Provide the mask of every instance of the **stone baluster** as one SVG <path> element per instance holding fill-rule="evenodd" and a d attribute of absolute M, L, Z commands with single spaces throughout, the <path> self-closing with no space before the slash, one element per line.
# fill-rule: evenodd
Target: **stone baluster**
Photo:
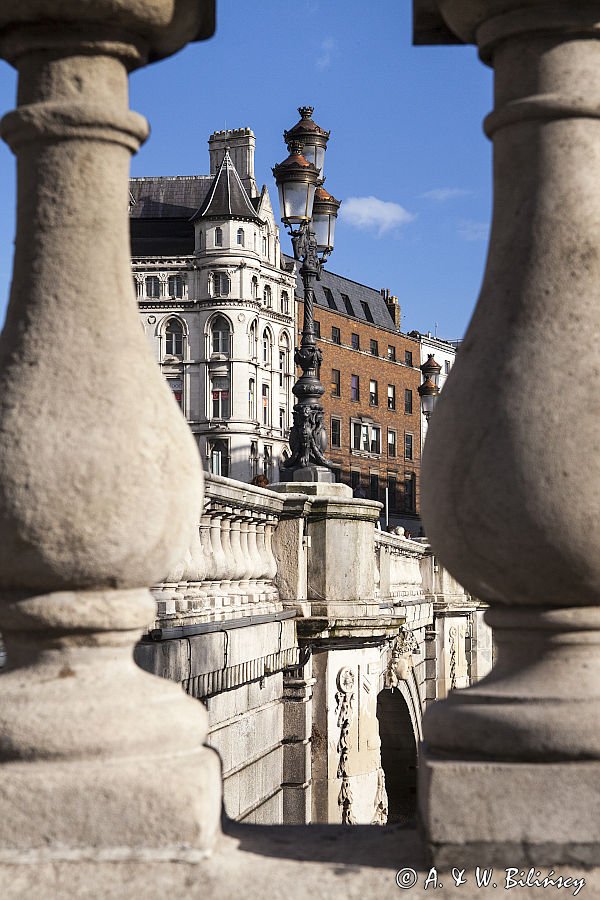
<path fill-rule="evenodd" d="M 243 512 L 240 508 L 235 508 L 230 519 L 230 541 L 233 564 L 233 576 L 232 593 L 235 605 L 239 607 L 243 605 L 245 601 L 245 592 L 242 586 L 242 582 L 246 573 L 246 561 L 241 542 L 241 524 L 243 520 Z"/>
<path fill-rule="evenodd" d="M 223 548 L 221 539 L 222 531 L 221 526 L 224 513 L 211 504 L 209 511 L 210 524 L 209 528 L 211 555 L 210 583 L 207 589 L 207 595 L 212 598 L 214 610 L 221 610 L 226 603 L 226 598 L 223 592 L 223 584 L 227 568 L 227 560 Z"/>
<path fill-rule="evenodd" d="M 248 520 L 248 533 L 247 541 L 249 564 L 249 573 L 248 602 L 252 603 L 256 603 L 260 602 L 261 587 L 260 582 L 263 570 L 263 559 L 261 555 L 259 544 L 260 538 L 258 531 L 260 521 L 254 513 L 250 513 Z"/>
<path fill-rule="evenodd" d="M 277 563 L 273 549 L 273 535 L 278 521 L 275 515 L 268 515 L 265 525 L 265 543 L 266 565 L 265 576 L 267 580 L 266 589 L 267 599 L 271 601 L 278 601 L 279 595 L 275 583 L 277 572 Z"/>
<path fill-rule="evenodd" d="M 259 563 L 256 576 L 257 580 L 258 597 L 260 602 L 265 602 L 268 595 L 268 573 L 270 562 L 266 544 L 267 516 L 259 513 L 256 519 L 256 540 Z"/>
<path fill-rule="evenodd" d="M 250 512 L 243 509 L 240 524 L 240 544 L 244 562 L 244 572 L 240 581 L 240 588 L 242 596 L 242 603 L 247 604 L 250 600 L 250 582 L 254 568 L 254 561 L 251 555 L 251 550 L 249 541 L 250 521 Z"/>
<path fill-rule="evenodd" d="M 156 612 L 147 586 L 158 582 L 184 554 L 202 502 L 202 474 L 193 438 L 151 356 L 139 323 L 130 270 L 127 198 L 129 159 L 147 133 L 146 120 L 128 110 L 127 71 L 170 53 L 200 35 L 210 2 L 157 0 L 151 4 L 101 0 L 20 1 L 0 8 L 0 55 L 19 70 L 18 108 L 3 118 L 0 132 L 17 156 L 18 202 L 13 281 L 5 328 L 0 339 L 0 625 L 10 662 L 0 682 L 0 852 L 5 863 L 16 857 L 34 860 L 152 858 L 155 853 L 175 858 L 209 847 L 219 826 L 220 783 L 217 756 L 201 746 L 207 729 L 205 711 L 176 685 L 143 672 L 133 663 L 132 645 Z"/>
<path fill-rule="evenodd" d="M 494 213 L 486 272 L 477 308 L 431 423 L 423 457 L 422 513 L 434 551 L 462 586 L 492 606 L 486 616 L 498 645 L 498 661 L 491 673 L 474 686 L 432 706 L 424 719 L 426 749 L 419 767 L 421 815 L 436 861 L 549 865 L 597 861 L 600 854 L 600 608 L 600 560 L 597 519 L 600 502 L 600 419 L 596 401 L 600 379 L 600 180 L 597 173 L 600 156 L 600 3 L 527 0 L 437 0 L 437 20 L 428 1 L 416 0 L 417 42 L 438 42 L 445 31 L 447 42 L 477 43 L 482 60 L 495 69 L 495 107 L 484 125 L 494 145 Z"/>
<path fill-rule="evenodd" d="M 203 553 L 200 535 L 200 525 L 194 529 L 185 569 L 186 585 L 186 597 L 188 604 L 188 612 L 199 613 L 205 611 L 207 604 L 207 593 L 203 583 L 205 574 L 207 570 L 207 560 Z"/>
<path fill-rule="evenodd" d="M 204 576 L 202 589 L 205 595 L 205 603 L 208 609 L 215 609 L 215 604 L 216 588 L 218 583 L 215 579 L 215 575 L 217 563 L 213 553 L 213 549 L 211 539 L 211 517 L 209 511 L 209 502 L 205 502 L 205 511 L 200 520 L 199 533 L 200 549 L 204 565 Z"/>
<path fill-rule="evenodd" d="M 231 605 L 234 602 L 233 597 L 233 580 L 235 577 L 236 564 L 231 543 L 231 517 L 233 513 L 233 509 L 229 506 L 222 506 L 220 510 L 222 514 L 221 519 L 221 543 L 224 559 L 221 575 L 221 591 L 227 605 Z"/>

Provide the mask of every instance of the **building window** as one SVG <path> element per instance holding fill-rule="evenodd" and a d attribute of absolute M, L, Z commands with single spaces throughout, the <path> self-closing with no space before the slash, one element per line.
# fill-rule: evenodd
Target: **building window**
<path fill-rule="evenodd" d="M 290 342 L 287 334 L 285 331 L 280 334 L 279 343 L 279 387 L 285 387 L 285 378 L 289 373 Z"/>
<path fill-rule="evenodd" d="M 323 289 L 328 306 L 335 311 L 337 309 L 332 292 L 329 288 L 325 287 Z"/>
<path fill-rule="evenodd" d="M 258 300 L 259 294 L 259 284 L 257 276 L 253 276 L 251 282 L 251 295 L 253 300 Z"/>
<path fill-rule="evenodd" d="M 270 481 L 272 477 L 272 447 L 266 444 L 263 449 L 263 475 Z"/>
<path fill-rule="evenodd" d="M 447 375 L 450 373 L 451 368 L 451 364 L 450 360 L 445 360 L 444 363 L 444 374 Z"/>
<path fill-rule="evenodd" d="M 212 273 L 212 295 L 216 297 L 221 297 L 228 296 L 230 292 L 230 279 L 226 273 L 214 272 L 216 273 Z"/>
<path fill-rule="evenodd" d="M 283 291 L 281 295 L 281 310 L 283 314 L 289 314 L 289 296 L 287 292 Z"/>
<path fill-rule="evenodd" d="M 356 401 L 360 401 L 360 380 L 358 375 L 351 374 L 351 400 Z"/>
<path fill-rule="evenodd" d="M 416 512 L 416 477 L 414 473 L 405 474 L 404 489 L 404 503 L 405 511 L 412 513 Z"/>
<path fill-rule="evenodd" d="M 379 500 L 379 477 L 377 473 L 370 473 L 370 491 L 369 495 L 371 500 Z"/>
<path fill-rule="evenodd" d="M 331 444 L 332 448 L 341 448 L 341 419 L 335 417 L 331 417 Z"/>
<path fill-rule="evenodd" d="M 216 227 L 214 234 L 214 245 L 220 247 L 223 243 L 223 232 L 220 227 Z"/>
<path fill-rule="evenodd" d="M 286 412 L 285 408 L 281 407 L 279 409 L 279 429 L 283 436 L 284 432 L 285 434 L 286 428 Z"/>
<path fill-rule="evenodd" d="M 388 385 L 387 392 L 387 404 L 389 410 L 396 410 L 396 394 L 394 385 Z"/>
<path fill-rule="evenodd" d="M 251 441 L 250 446 L 250 473 L 251 479 L 255 477 L 258 473 L 258 463 L 259 459 L 258 446 L 258 441 Z"/>
<path fill-rule="evenodd" d="M 227 376 L 212 376 L 211 381 L 211 414 L 213 419 L 227 419 L 230 415 L 229 390 L 229 380 Z"/>
<path fill-rule="evenodd" d="M 145 278 L 145 283 L 146 297 L 152 299 L 156 299 L 160 297 L 160 279 L 156 276 L 149 276 Z"/>
<path fill-rule="evenodd" d="M 316 320 L 314 320 L 314 331 L 315 337 L 319 338 L 320 340 L 321 336 L 320 321 Z"/>
<path fill-rule="evenodd" d="M 387 359 L 390 361 L 396 361 L 396 349 L 393 345 L 388 345 L 387 352 Z"/>
<path fill-rule="evenodd" d="M 359 470 L 351 470 L 350 477 L 351 485 L 353 492 L 357 491 L 360 487 L 361 479 L 361 474 Z"/>
<path fill-rule="evenodd" d="M 332 369 L 331 372 L 331 396 L 337 397 L 341 397 L 341 377 L 340 370 Z"/>
<path fill-rule="evenodd" d="M 179 407 L 183 410 L 183 382 L 181 378 L 172 377 L 168 377 L 167 382 Z"/>
<path fill-rule="evenodd" d="M 266 328 L 263 333 L 262 342 L 262 354 L 263 364 L 266 366 L 270 366 L 272 358 L 272 337 L 270 331 Z"/>
<path fill-rule="evenodd" d="M 335 480 L 335 483 L 340 483 L 341 481 L 341 468 L 337 466 L 332 466 L 331 469 L 333 475 Z"/>
<path fill-rule="evenodd" d="M 249 331 L 249 354 L 252 359 L 256 359 L 258 355 L 258 345 L 257 326 L 257 322 L 258 321 L 254 320 L 251 325 Z"/>
<path fill-rule="evenodd" d="M 412 367 L 413 363 L 413 356 L 412 351 L 405 351 L 405 365 L 410 366 Z"/>
<path fill-rule="evenodd" d="M 180 321 L 176 319 L 170 319 L 167 323 L 165 330 L 165 352 L 167 356 L 183 357 L 183 340 L 184 332 L 183 327 Z"/>
<path fill-rule="evenodd" d="M 354 333 L 352 333 L 351 338 L 351 345 L 352 349 L 357 350 L 361 349 L 360 348 L 360 338 L 358 334 Z"/>
<path fill-rule="evenodd" d="M 243 228 L 239 228 L 237 231 L 236 238 L 237 245 L 243 247 L 245 246 L 245 239 L 244 232 Z"/>
<path fill-rule="evenodd" d="M 248 400 L 248 410 L 249 418 L 253 420 L 255 419 L 255 379 L 251 378 L 249 379 Z"/>
<path fill-rule="evenodd" d="M 265 285 L 264 290 L 263 296 L 264 306 L 268 308 L 272 308 L 272 291 L 270 285 Z"/>
<path fill-rule="evenodd" d="M 378 345 L 378 341 L 376 340 L 371 339 L 370 342 L 370 351 L 371 355 L 375 356 L 379 356 Z"/>
<path fill-rule="evenodd" d="M 376 380 L 370 380 L 369 385 L 369 402 L 370 406 L 378 406 L 378 384 Z"/>
<path fill-rule="evenodd" d="M 405 414 L 412 414 L 413 410 L 413 394 L 411 389 L 405 389 L 404 394 L 404 407 Z"/>
<path fill-rule="evenodd" d="M 229 453 L 228 442 L 225 440 L 215 440 L 210 440 L 208 445 L 210 465 L 210 470 L 213 475 L 218 475 L 224 477 L 228 477 L 229 473 Z"/>
<path fill-rule="evenodd" d="M 230 351 L 231 336 L 230 325 L 227 319 L 223 315 L 218 315 L 212 322 L 211 329 L 212 353 L 216 353 L 220 354 L 229 355 Z"/>
<path fill-rule="evenodd" d="M 364 452 L 381 454 L 381 426 L 364 424 L 359 422 L 352 422 L 351 428 L 352 444 L 352 449 Z"/>
<path fill-rule="evenodd" d="M 351 316 L 355 315 L 350 299 L 348 295 L 342 293 L 341 296 L 344 303 L 345 309 L 347 314 Z"/>
<path fill-rule="evenodd" d="M 407 460 L 413 460 L 413 435 L 409 433 L 405 433 L 404 440 L 404 458 Z"/>
<path fill-rule="evenodd" d="M 388 428 L 388 456 L 394 458 L 396 457 L 397 453 L 397 442 L 396 431 Z"/>
<path fill-rule="evenodd" d="M 340 345 L 341 343 L 341 333 L 339 328 L 335 326 L 332 326 L 331 333 L 331 339 L 333 343 Z"/>
<path fill-rule="evenodd" d="M 368 322 L 372 323 L 374 322 L 372 314 L 369 305 L 366 301 L 361 301 L 361 305 L 364 315 Z"/>
<path fill-rule="evenodd" d="M 265 426 L 270 424 L 270 396 L 269 385 L 263 383 L 262 388 L 262 422 Z"/>
<path fill-rule="evenodd" d="M 262 253 L 265 258 L 268 254 L 268 250 L 267 237 L 263 235 L 262 242 Z"/>
<path fill-rule="evenodd" d="M 202 249 L 203 241 L 203 232 L 199 229 L 197 232 L 197 249 Z"/>
<path fill-rule="evenodd" d="M 388 475 L 388 511 L 394 514 L 397 510 L 397 478 L 393 475 Z"/>
<path fill-rule="evenodd" d="M 179 275 L 172 275 L 168 277 L 168 293 L 169 297 L 178 298 L 182 298 L 183 294 L 183 280 L 182 276 L 178 274 Z"/>

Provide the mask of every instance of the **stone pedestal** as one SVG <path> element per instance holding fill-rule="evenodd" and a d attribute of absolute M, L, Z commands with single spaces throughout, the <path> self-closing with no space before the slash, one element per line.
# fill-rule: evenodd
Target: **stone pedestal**
<path fill-rule="evenodd" d="M 440 40 L 442 19 L 456 40 L 477 43 L 482 60 L 495 69 L 495 107 L 484 125 L 494 144 L 494 213 L 487 266 L 478 306 L 430 424 L 422 465 L 422 515 L 434 550 L 462 586 L 492 607 L 486 615 L 499 649 L 494 670 L 467 691 L 451 692 L 445 701 L 432 705 L 424 720 L 425 750 L 420 768 L 422 821 L 435 862 L 557 865 L 600 858 L 600 607 L 600 558 L 596 523 L 600 500 L 600 419 L 594 402 L 600 377 L 600 253 L 600 185 L 597 174 L 600 151 L 600 3 L 541 3 L 530 0 L 436 0 L 437 16 L 430 16 L 432 3 L 417 0 L 417 40 Z"/>

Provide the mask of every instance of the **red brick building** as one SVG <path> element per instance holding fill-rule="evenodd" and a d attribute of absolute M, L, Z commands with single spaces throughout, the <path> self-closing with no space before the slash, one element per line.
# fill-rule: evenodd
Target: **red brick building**
<path fill-rule="evenodd" d="M 420 434 L 420 407 L 418 389 L 421 382 L 419 341 L 400 333 L 400 309 L 396 298 L 324 270 L 315 290 L 315 320 L 318 324 L 319 346 L 323 354 L 320 376 L 325 392 L 322 400 L 329 439 L 328 457 L 335 467 L 337 479 L 351 485 L 357 495 L 385 502 L 387 493 L 390 524 L 405 524 L 412 532 L 418 527 L 421 443 Z M 303 285 L 298 277 L 298 336 L 303 322 Z"/>

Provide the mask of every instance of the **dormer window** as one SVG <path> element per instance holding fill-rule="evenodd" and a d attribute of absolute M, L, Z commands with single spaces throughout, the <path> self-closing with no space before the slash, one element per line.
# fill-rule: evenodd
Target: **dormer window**
<path fill-rule="evenodd" d="M 214 234 L 214 243 L 216 247 L 221 247 L 223 244 L 223 232 L 220 227 L 216 227 Z"/>
<path fill-rule="evenodd" d="M 183 327 L 180 321 L 176 319 L 170 319 L 166 325 L 165 334 L 165 352 L 167 356 L 183 357 Z"/>
<path fill-rule="evenodd" d="M 244 231 L 241 227 L 237 231 L 236 241 L 237 239 L 237 245 L 243 247 L 245 246 L 245 240 Z"/>

